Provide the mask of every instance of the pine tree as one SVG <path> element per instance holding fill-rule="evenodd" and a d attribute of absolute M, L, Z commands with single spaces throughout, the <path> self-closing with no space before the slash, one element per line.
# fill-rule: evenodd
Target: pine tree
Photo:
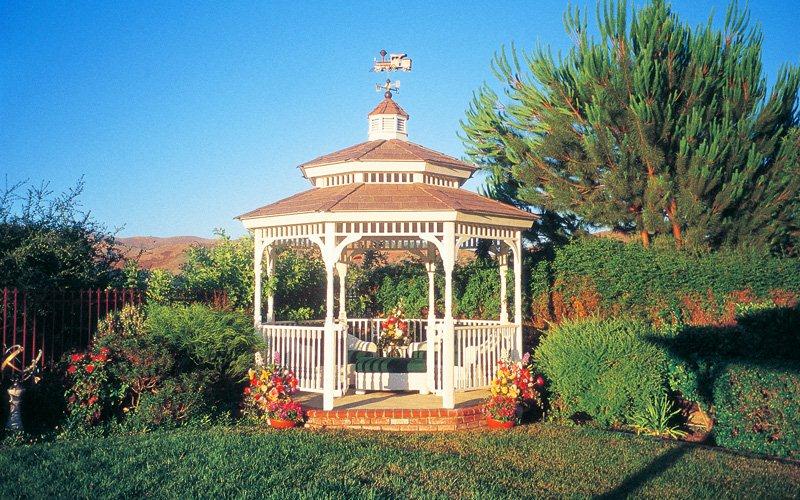
<path fill-rule="evenodd" d="M 565 26 L 575 42 L 568 55 L 555 57 L 549 49 L 541 48 L 520 58 L 514 47 L 495 56 L 493 70 L 504 86 L 503 100 L 487 85 L 475 95 L 463 126 L 468 154 L 490 173 L 490 191 L 514 197 L 517 202 L 555 215 L 563 233 L 575 229 L 573 216 L 587 225 L 639 233 L 646 246 L 654 235 L 671 235 L 677 245 L 695 249 L 747 245 L 787 251 L 797 246 L 800 223 L 800 139 L 797 108 L 800 73 L 796 67 L 784 66 L 769 93 L 761 65 L 762 37 L 760 28 L 751 26 L 748 12 L 730 4 L 722 31 L 713 28 L 712 19 L 695 29 L 682 22 L 665 1 L 655 0 L 639 11 L 629 9 L 624 1 L 602 3 L 597 9 L 599 41 L 589 34 L 586 16 L 571 8 L 565 15 Z"/>

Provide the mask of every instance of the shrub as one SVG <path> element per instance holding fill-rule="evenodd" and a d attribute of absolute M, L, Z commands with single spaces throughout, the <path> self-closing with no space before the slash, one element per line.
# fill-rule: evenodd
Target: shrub
<path fill-rule="evenodd" d="M 713 387 L 717 421 L 714 432 L 717 443 L 724 446 L 749 451 L 800 459 L 800 371 L 796 363 L 758 363 L 740 361 L 725 366 Z"/>
<path fill-rule="evenodd" d="M 136 430 L 178 425 L 195 420 L 230 414 L 239 406 L 240 388 L 253 355 L 261 346 L 249 318 L 242 313 L 217 311 L 199 304 L 169 306 L 152 304 L 143 309 L 127 306 L 120 311 L 111 314 L 99 325 L 94 349 L 106 356 L 102 371 L 97 368 L 87 371 L 83 365 L 96 361 L 97 354 L 74 354 L 70 371 L 74 381 L 67 394 L 79 404 L 82 424 L 89 426 L 110 421 L 112 414 L 120 417 L 125 425 Z"/>
<path fill-rule="evenodd" d="M 627 416 L 644 410 L 650 401 L 664 392 L 667 360 L 661 349 L 647 340 L 652 333 L 651 328 L 642 322 L 624 319 L 604 319 L 592 318 L 587 320 L 565 322 L 545 334 L 534 355 L 539 368 L 551 382 L 550 391 L 561 400 L 558 404 L 568 415 L 584 413 L 602 425 L 620 424 L 625 422 Z"/>

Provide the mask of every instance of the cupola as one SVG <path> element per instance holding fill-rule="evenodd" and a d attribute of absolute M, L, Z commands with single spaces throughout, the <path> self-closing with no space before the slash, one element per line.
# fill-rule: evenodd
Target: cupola
<path fill-rule="evenodd" d="M 407 123 L 409 116 L 392 98 L 392 93 L 388 90 L 384 95 L 384 99 L 373 111 L 368 114 L 368 141 L 381 140 L 396 139 L 408 141 L 407 127 Z"/>

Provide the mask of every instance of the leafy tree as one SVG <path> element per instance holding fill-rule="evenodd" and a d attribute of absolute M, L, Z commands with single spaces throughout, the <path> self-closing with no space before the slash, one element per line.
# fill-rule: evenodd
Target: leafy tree
<path fill-rule="evenodd" d="M 576 43 L 566 56 L 556 58 L 549 49 L 541 48 L 524 56 L 524 71 L 516 50 L 503 51 L 494 59 L 493 70 L 506 87 L 504 100 L 486 85 L 476 94 L 463 125 L 468 153 L 491 174 L 490 187 L 504 195 L 563 218 L 570 214 L 591 225 L 638 232 L 646 246 L 653 235 L 670 234 L 676 244 L 700 249 L 743 244 L 788 251 L 797 246 L 800 224 L 800 134 L 796 107 L 800 77 L 797 66 L 784 66 L 769 92 L 761 65 L 761 30 L 750 25 L 748 11 L 729 6 L 722 32 L 714 28 L 711 21 L 693 28 L 682 22 L 664 0 L 654 0 L 639 11 L 629 10 L 623 0 L 601 4 L 598 9 L 599 40 L 589 35 L 586 17 L 574 8 L 565 14 L 565 27 Z M 569 220 L 551 219 L 565 233 L 573 229 Z"/>
<path fill-rule="evenodd" d="M 146 296 L 149 302 L 161 304 L 168 304 L 174 299 L 176 292 L 176 278 L 169 271 L 162 269 L 154 269 L 148 274 Z"/>
<path fill-rule="evenodd" d="M 36 187 L 23 182 L 6 188 L 0 194 L 0 285 L 36 290 L 57 289 L 73 289 L 107 286 L 115 276 L 114 266 L 121 258 L 114 237 L 87 212 L 82 211 L 79 199 L 85 184 L 81 179 L 74 187 L 56 195 L 46 182 Z"/>
<path fill-rule="evenodd" d="M 232 307 L 239 309 L 252 307 L 254 288 L 253 253 L 253 240 L 250 236 L 234 240 L 222 230 L 216 230 L 215 234 L 217 238 L 214 245 L 210 247 L 195 245 L 186 250 L 186 260 L 181 269 L 181 276 L 188 291 L 193 292 L 201 291 L 224 290 Z"/>

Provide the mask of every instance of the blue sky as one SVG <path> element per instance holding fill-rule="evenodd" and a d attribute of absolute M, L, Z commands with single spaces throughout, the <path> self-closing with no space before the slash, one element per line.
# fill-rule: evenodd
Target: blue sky
<path fill-rule="evenodd" d="M 295 167 L 308 159 L 366 140 L 366 114 L 379 101 L 373 85 L 382 78 L 368 71 L 379 49 L 407 52 L 414 61 L 414 72 L 396 74 L 403 86 L 397 99 L 410 114 L 409 139 L 460 158 L 464 151 L 456 133 L 473 91 L 485 81 L 493 81 L 489 64 L 495 50 L 514 41 L 519 48 L 534 48 L 538 42 L 565 51 L 570 43 L 561 23 L 566 2 L 533 0 L 525 2 L 327 2 L 138 2 L 118 3 L 5 1 L 0 4 L 0 175 L 12 183 L 26 179 L 36 183 L 46 179 L 56 191 L 67 188 L 83 175 L 87 184 L 82 203 L 111 228 L 123 226 L 120 235 L 210 235 L 216 226 L 243 235 L 234 216 L 310 187 Z M 773 78 L 782 62 L 800 62 L 799 1 L 758 1 L 751 6 L 752 17 L 763 25 L 765 72 Z M 704 0 L 679 0 L 671 5 L 683 18 L 694 24 L 705 21 L 713 9 L 720 23 L 728 2 Z M 572 2 L 594 13 L 595 1 Z"/>

